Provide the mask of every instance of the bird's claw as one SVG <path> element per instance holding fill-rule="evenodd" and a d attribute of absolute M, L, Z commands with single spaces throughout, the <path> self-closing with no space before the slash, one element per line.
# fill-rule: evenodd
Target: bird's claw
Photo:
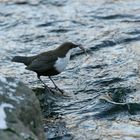
<path fill-rule="evenodd" d="M 64 93 L 64 91 L 57 87 L 55 87 L 55 89 L 62 93 L 63 95 Z"/>

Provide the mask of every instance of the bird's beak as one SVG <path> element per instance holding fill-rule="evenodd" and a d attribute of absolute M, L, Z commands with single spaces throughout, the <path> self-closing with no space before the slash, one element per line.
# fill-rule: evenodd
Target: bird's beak
<path fill-rule="evenodd" d="M 87 53 L 85 49 L 82 45 L 78 45 L 78 46 L 86 55 L 87 57 Z"/>

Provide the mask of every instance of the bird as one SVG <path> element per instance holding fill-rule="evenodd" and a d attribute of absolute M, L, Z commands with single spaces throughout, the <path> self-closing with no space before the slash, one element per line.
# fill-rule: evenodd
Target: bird
<path fill-rule="evenodd" d="M 79 47 L 83 52 L 87 54 L 85 49 L 81 44 L 77 44 L 70 42 L 64 42 L 64 43 L 55 49 L 44 52 L 37 55 L 26 57 L 28 56 L 17 56 L 13 57 L 12 62 L 22 63 L 27 66 L 24 68 L 26 69 L 35 72 L 37 75 L 37 77 L 44 85 L 49 91 L 53 92 L 44 82 L 41 78 L 41 76 L 48 76 L 48 77 L 54 85 L 56 90 L 59 90 L 63 95 L 63 91 L 59 88 L 58 87 L 55 83 L 51 77 L 59 74 L 64 71 L 70 59 L 70 55 L 71 55 L 73 49 Z"/>

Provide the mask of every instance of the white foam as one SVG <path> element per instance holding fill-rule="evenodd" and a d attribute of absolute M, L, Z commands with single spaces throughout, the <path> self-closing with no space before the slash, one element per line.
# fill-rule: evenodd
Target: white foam
<path fill-rule="evenodd" d="M 7 108 L 5 107 L 9 108 L 13 108 L 13 106 L 11 104 L 3 103 L 0 105 L 0 129 L 6 129 L 7 128 L 6 119 L 5 121 L 6 117 L 6 114 L 4 110 L 4 108 Z"/>

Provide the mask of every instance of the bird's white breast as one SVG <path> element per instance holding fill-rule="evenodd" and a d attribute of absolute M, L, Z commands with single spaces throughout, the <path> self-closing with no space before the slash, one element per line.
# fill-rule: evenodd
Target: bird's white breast
<path fill-rule="evenodd" d="M 58 58 L 54 66 L 55 66 L 55 68 L 58 72 L 62 72 L 66 67 L 70 59 L 70 57 L 71 51 L 69 51 L 66 55 L 65 57 L 61 58 L 58 57 Z"/>

